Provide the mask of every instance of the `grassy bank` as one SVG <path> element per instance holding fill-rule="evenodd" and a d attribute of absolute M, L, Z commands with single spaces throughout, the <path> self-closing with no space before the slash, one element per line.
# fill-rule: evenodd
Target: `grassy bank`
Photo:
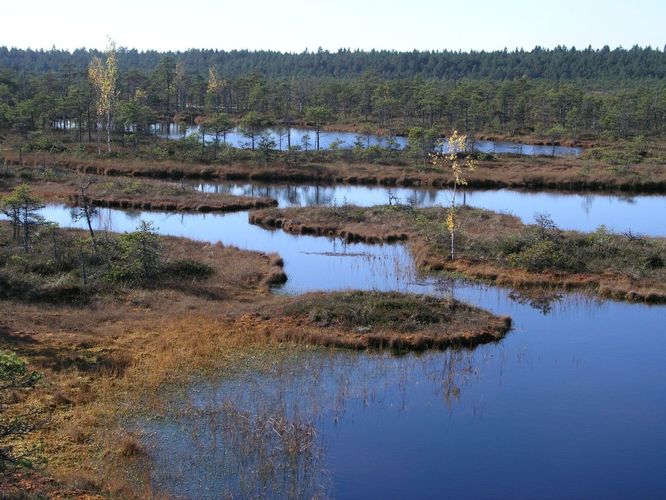
<path fill-rule="evenodd" d="M 469 347 L 501 339 L 511 327 L 511 318 L 500 318 L 463 303 L 454 300 L 406 294 L 352 291 L 332 293 L 312 293 L 293 298 L 286 304 L 271 312 L 271 316 L 295 319 L 300 328 L 284 332 L 287 340 L 303 341 L 320 345 L 358 349 L 381 348 L 390 348 L 394 350 L 423 350 L 432 348 Z"/>
<path fill-rule="evenodd" d="M 352 152 L 328 152 L 271 153 L 270 160 L 246 150 L 239 150 L 227 159 L 202 161 L 195 156 L 188 159 L 175 154 L 156 154 L 149 152 L 119 151 L 111 158 L 100 157 L 91 153 L 75 154 L 68 152 L 55 153 L 35 152 L 22 154 L 23 164 L 31 166 L 56 166 L 91 175 L 128 176 L 168 179 L 205 179 L 280 182 L 439 187 L 450 182 L 449 173 L 440 171 L 421 159 L 416 160 L 405 153 L 379 153 L 376 158 L 371 155 L 355 158 Z M 479 155 L 478 167 L 468 178 L 469 186 L 477 188 L 504 188 L 651 192 L 666 192 L 666 151 L 660 146 L 646 147 L 628 144 L 615 147 L 606 146 L 588 150 L 582 158 L 530 157 L 506 155 Z M 10 165 L 18 164 L 18 156 L 12 151 L 7 157 Z"/>
<path fill-rule="evenodd" d="M 117 208 L 187 212 L 232 212 L 276 206 L 278 201 L 263 197 L 237 196 L 225 193 L 203 193 L 188 185 L 149 179 L 133 179 L 113 177 L 101 177 L 81 173 L 62 167 L 22 166 L 13 168 L 0 178 L 0 196 L 7 193 L 21 183 L 28 183 L 34 192 L 47 202 L 58 202 L 77 206 L 82 204 L 81 187 L 85 187 L 84 194 L 89 204 L 95 206 Z"/>
<path fill-rule="evenodd" d="M 123 429 L 122 418 L 142 408 L 141 401 L 147 401 L 157 386 L 187 376 L 185 368 L 192 370 L 216 363 L 222 364 L 241 355 L 244 347 L 260 341 L 266 349 L 266 340 L 229 319 L 228 314 L 242 314 L 242 307 L 236 312 L 233 305 L 260 300 L 267 296 L 265 282 L 280 261 L 274 257 L 175 238 L 160 238 L 168 272 L 146 283 L 110 280 L 98 274 L 107 266 L 90 266 L 87 290 L 82 290 L 81 278 L 76 269 L 62 269 L 55 275 L 47 275 L 39 264 L 50 258 L 48 248 L 41 249 L 38 236 L 30 255 L 30 262 L 2 258 L 2 276 L 14 279 L 2 285 L 4 300 L 0 300 L 0 350 L 17 354 L 43 377 L 34 390 L 14 394 L 9 401 L 9 411 L 24 414 L 38 410 L 39 428 L 25 436 L 18 436 L 2 445 L 13 444 L 16 456 L 24 455 L 38 466 L 34 470 L 10 466 L 2 475 L 0 491 L 9 495 L 30 491 L 34 494 L 75 496 L 93 492 L 125 497 L 140 497 L 148 492 L 135 489 L 146 482 L 136 476 L 142 469 L 136 464 L 143 455 L 139 443 Z M 64 294 L 62 290 L 78 286 L 76 293 Z M 8 252 L 7 239 L 3 239 L 3 256 Z M 16 266 L 30 266 L 19 274 Z M 79 236 L 74 231 L 62 238 Z M 219 311 L 214 315 L 208 314 L 211 309 Z"/>
<path fill-rule="evenodd" d="M 445 224 L 447 208 L 414 209 L 398 206 L 389 206 L 366 208 L 344 206 L 277 209 L 270 209 L 250 213 L 251 222 L 269 228 L 280 228 L 291 233 L 341 237 L 350 242 L 359 241 L 372 243 L 408 240 L 420 269 L 427 270 L 441 270 L 457 272 L 469 277 L 516 288 L 537 288 L 584 289 L 604 297 L 653 303 L 666 302 L 666 240 L 662 238 L 649 238 L 631 234 L 614 234 L 602 228 L 591 233 L 558 230 L 545 216 L 539 224 L 525 225 L 517 217 L 464 206 L 457 211 L 459 225 L 456 260 L 450 260 L 450 239 Z"/>
<path fill-rule="evenodd" d="M 140 437 L 127 424 L 133 419 L 163 414 L 170 402 L 169 394 L 178 394 L 197 377 L 224 377 L 246 367 L 272 363 L 277 352 L 294 349 L 306 349 L 305 344 L 328 345 L 358 349 L 371 348 L 420 349 L 450 346 L 468 346 L 501 338 L 507 331 L 510 321 L 456 302 L 392 294 L 367 293 L 315 294 L 298 297 L 272 296 L 267 285 L 284 279 L 281 258 L 178 238 L 158 237 L 151 241 L 159 246 L 159 272 L 146 278 L 122 250 L 129 243 L 121 235 L 107 234 L 94 253 L 84 231 L 58 230 L 55 255 L 51 231 L 34 231 L 28 254 L 14 239 L 8 223 L 0 223 L 0 351 L 15 353 L 43 378 L 34 388 L 2 395 L 9 413 L 24 414 L 33 409 L 38 412 L 38 427 L 25 435 L 3 442 L 35 465 L 31 468 L 12 465 L 5 469 L 0 480 L 1 495 L 71 496 L 97 495 L 131 498 L 154 495 L 149 482 L 150 459 Z M 79 247 L 82 240 L 90 252 L 85 255 L 87 282 L 83 280 Z"/>

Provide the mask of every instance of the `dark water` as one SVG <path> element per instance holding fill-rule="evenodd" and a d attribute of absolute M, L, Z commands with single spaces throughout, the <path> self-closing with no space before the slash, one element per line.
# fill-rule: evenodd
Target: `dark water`
<path fill-rule="evenodd" d="M 581 156 L 583 148 L 574 147 L 533 145 L 520 143 L 478 140 L 474 144 L 474 150 L 482 153 L 505 154 L 509 153 L 530 156 L 546 155 L 565 156 Z M 339 148 L 352 148 L 357 142 L 363 148 L 376 145 L 387 147 L 389 138 L 371 134 L 369 136 L 346 132 L 338 132 L 320 131 L 320 148 L 329 149 L 333 146 Z M 300 147 L 305 150 L 305 138 L 307 135 L 308 150 L 314 150 L 316 137 L 315 131 L 311 129 L 299 128 L 291 128 L 291 145 Z M 226 143 L 235 147 L 244 148 L 251 148 L 251 138 L 244 136 L 238 128 L 226 133 Z M 267 130 L 279 150 L 288 150 L 288 144 L 285 129 L 268 128 Z M 168 135 L 169 139 L 177 139 L 201 132 L 198 126 L 188 126 L 184 132 L 172 127 Z M 398 149 L 404 149 L 408 142 L 405 136 L 394 136 L 394 146 Z M 206 142 L 213 142 L 215 138 L 214 134 L 206 133 Z M 223 138 L 220 134 L 219 141 L 223 143 Z M 166 136 L 166 130 L 162 134 Z"/>
<path fill-rule="evenodd" d="M 266 231 L 247 224 L 247 214 L 213 215 L 175 215 L 104 210 L 98 224 L 117 230 L 132 230 L 140 218 L 153 220 L 162 232 L 282 254 L 289 280 L 282 292 L 295 293 L 316 289 L 364 288 L 451 295 L 514 319 L 515 329 L 501 342 L 466 351 L 402 356 L 307 351 L 281 355 L 272 366 L 214 383 L 195 385 L 184 398 L 199 411 L 176 414 L 167 422 L 139 422 L 156 465 L 152 480 L 170 494 L 191 498 L 217 498 L 229 491 L 237 496 L 306 497 L 319 493 L 341 498 L 540 497 L 663 497 L 666 487 L 666 308 L 594 300 L 576 295 L 547 297 L 536 303 L 501 288 L 419 278 L 403 245 L 345 245 L 333 240 Z M 71 226 L 68 209 L 57 205 L 44 210 L 47 218 Z M 559 197 L 532 208 L 526 198 L 524 210 L 557 212 L 564 203 Z M 664 224 L 649 201 L 643 201 L 646 226 Z M 572 221 L 582 218 L 582 207 L 568 215 Z M 289 446 L 295 441 L 303 451 L 292 455 Z"/>
<path fill-rule="evenodd" d="M 216 415 L 225 399 L 259 416 L 272 407 L 272 414 L 286 414 L 317 429 L 316 453 L 302 479 L 304 497 L 317 490 L 310 485 L 323 483 L 331 496 L 342 498 L 538 497 L 660 497 L 664 490 L 666 394 L 662 372 L 666 342 L 661 324 L 664 319 L 663 309 L 617 304 L 562 303 L 547 317 L 526 306 L 515 306 L 495 297 L 486 302 L 520 319 L 516 330 L 500 344 L 483 346 L 470 353 L 432 353 L 421 356 L 356 355 L 348 353 L 311 354 L 289 357 L 266 372 L 195 388 L 189 395 L 200 407 Z M 203 427 L 204 419 L 177 419 L 182 428 L 198 430 L 179 433 L 159 425 L 147 426 L 158 462 L 155 479 L 176 494 L 198 498 L 224 491 L 226 475 L 219 472 L 235 458 L 224 460 L 225 436 L 219 425 Z M 277 488 L 273 493 L 279 497 L 286 490 Z"/>

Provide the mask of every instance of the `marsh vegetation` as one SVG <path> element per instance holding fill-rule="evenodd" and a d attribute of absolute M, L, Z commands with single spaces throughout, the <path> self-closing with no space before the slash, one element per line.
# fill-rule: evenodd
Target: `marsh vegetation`
<path fill-rule="evenodd" d="M 363 208 L 354 206 L 271 209 L 252 213 L 251 222 L 270 228 L 278 228 L 291 233 L 341 237 L 347 241 L 384 242 L 409 240 L 418 266 L 427 270 L 446 270 L 504 285 L 520 287 L 536 287 L 587 288 L 602 295 L 649 302 L 664 302 L 664 264 L 666 257 L 666 244 L 663 238 L 650 238 L 631 233 L 617 234 L 602 227 L 589 233 L 559 230 L 548 215 L 537 213 L 533 224 L 523 224 L 517 217 L 470 207 L 458 207 L 458 224 L 457 259 L 451 259 L 451 238 L 446 224 L 448 208 L 431 208 L 419 209 L 408 206 L 387 205 Z"/>
<path fill-rule="evenodd" d="M 423 496 L 434 489 L 454 495 L 549 495 L 555 482 L 563 495 L 629 494 L 664 492 L 661 464 L 662 421 L 663 307 L 630 302 L 659 303 L 666 301 L 666 232 L 648 212 L 650 236 L 639 234 L 631 220 L 620 220 L 620 229 L 559 227 L 547 213 L 558 198 L 529 198 L 520 218 L 509 213 L 511 203 L 489 191 L 497 211 L 467 206 L 470 187 L 655 192 L 666 190 L 663 84 L 643 77 L 664 68 L 660 51 L 572 51 L 565 55 L 590 69 L 589 81 L 558 78 L 560 50 L 506 55 L 511 81 L 475 64 L 487 55 L 425 54 L 430 62 L 457 60 L 462 79 L 439 80 L 453 65 L 421 66 L 347 78 L 321 76 L 309 55 L 234 54 L 223 62 L 213 53 L 136 54 L 110 46 L 105 54 L 51 52 L 40 68 L 70 59 L 75 65 L 58 74 L 0 69 L 0 190 L 3 218 L 0 229 L 0 495 L 148 497 L 224 497 Z M 342 70 L 364 58 L 375 69 L 401 55 L 354 53 L 316 54 Z M 359 189 L 360 207 L 324 192 L 336 185 L 384 187 L 379 199 Z M 312 194 L 272 194 L 270 182 L 312 183 Z M 44 55 L 0 49 L 0 60 L 19 68 Z M 201 181 L 249 182 L 249 194 L 195 185 Z M 260 62 L 267 74 L 223 74 L 248 58 Z M 524 76 L 523 60 L 550 60 L 547 74 Z M 312 80 L 287 78 L 276 60 L 290 60 Z M 619 80 L 609 80 L 636 53 L 645 59 Z M 438 190 L 428 203 L 419 187 Z M 454 148 L 440 139 L 462 137 Z"/>

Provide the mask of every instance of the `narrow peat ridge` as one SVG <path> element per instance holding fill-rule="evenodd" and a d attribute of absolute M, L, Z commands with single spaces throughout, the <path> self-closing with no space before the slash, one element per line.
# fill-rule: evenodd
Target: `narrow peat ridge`
<path fill-rule="evenodd" d="M 450 259 L 450 235 L 445 224 L 449 209 L 435 207 L 420 209 L 402 206 L 380 206 L 365 208 L 351 206 L 274 209 L 252 212 L 249 221 L 267 228 L 280 228 L 290 233 L 341 237 L 350 242 L 376 243 L 408 240 L 419 268 L 426 271 L 446 271 L 504 286 L 519 288 L 550 288 L 587 290 L 600 296 L 623 300 L 656 303 L 666 302 L 666 239 L 641 237 L 630 233 L 616 234 L 602 228 L 590 233 L 559 230 L 546 215 L 538 216 L 535 225 L 524 224 L 514 216 L 468 207 L 457 208 L 457 222 L 456 259 Z"/>
<path fill-rule="evenodd" d="M 83 174 L 59 167 L 22 167 L 11 170 L 10 175 L 0 176 L 0 196 L 9 193 L 21 184 L 29 185 L 32 191 L 46 202 L 62 202 L 74 206 L 81 206 L 85 204 L 95 207 L 104 207 L 182 212 L 232 212 L 277 206 L 277 201 L 266 197 L 237 196 L 224 193 L 203 193 L 186 184 L 178 184 L 147 179 L 101 177 Z"/>
<path fill-rule="evenodd" d="M 149 152 L 141 158 L 133 150 L 110 159 L 91 154 L 82 157 L 68 153 L 28 153 L 20 160 L 12 153 L 7 154 L 9 169 L 19 166 L 64 168 L 87 175 L 142 177 L 158 179 L 195 179 L 333 184 L 435 187 L 447 186 L 450 182 L 448 173 L 434 167 L 422 158 L 392 155 L 372 161 L 363 158 L 355 159 L 346 158 L 344 152 L 274 153 L 270 161 L 245 155 L 244 150 L 239 150 L 238 157 L 217 161 L 178 160 L 178 154 L 166 155 L 175 159 L 152 158 Z M 663 150 L 659 149 L 653 157 L 634 159 L 615 158 L 611 161 L 604 158 L 605 153 L 595 150 L 580 158 L 474 155 L 479 161 L 477 170 L 468 176 L 468 185 L 473 188 L 496 189 L 503 188 L 584 191 L 620 191 L 640 193 L 666 193 L 666 173 L 663 168 Z M 176 141 L 162 145 L 166 148 L 178 148 Z"/>

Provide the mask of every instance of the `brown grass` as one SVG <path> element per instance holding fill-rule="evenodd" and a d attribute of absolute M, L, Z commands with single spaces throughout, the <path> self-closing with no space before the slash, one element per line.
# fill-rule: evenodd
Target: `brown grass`
<path fill-rule="evenodd" d="M 133 458 L 146 454 L 145 450 L 139 439 L 135 436 L 131 434 L 125 434 L 120 438 L 118 448 L 118 454 L 123 457 L 128 458 Z"/>
<path fill-rule="evenodd" d="M 230 165 L 209 165 L 171 161 L 85 158 L 62 154 L 31 153 L 24 156 L 24 164 L 65 167 L 81 173 L 99 175 L 179 179 L 183 178 L 254 181 L 271 182 L 334 183 L 371 185 L 440 187 L 452 181 L 449 173 L 436 170 L 429 165 L 381 165 L 338 162 L 322 164 L 289 165 L 280 160 L 266 166 L 250 163 L 238 163 Z M 469 186 L 475 188 L 511 188 L 577 190 L 619 190 L 641 192 L 666 192 L 666 171 L 661 164 L 653 163 L 642 163 L 634 165 L 610 166 L 600 161 L 580 158 L 517 157 L 503 156 L 495 160 L 479 162 L 478 169 L 468 177 Z"/>
<path fill-rule="evenodd" d="M 497 316 L 454 300 L 407 294 L 357 291 L 330 293 L 311 293 L 292 298 L 283 303 L 278 303 L 263 314 L 283 319 L 289 327 L 281 329 L 276 338 L 280 341 L 296 341 L 325 346 L 349 348 L 358 350 L 373 349 L 391 349 L 395 351 L 437 349 L 453 347 L 473 347 L 480 344 L 500 340 L 512 326 L 510 318 Z"/>
<path fill-rule="evenodd" d="M 47 496 L 102 495 L 129 498 L 152 496 L 146 474 L 149 458 L 141 444 L 141 435 L 124 428 L 124 423 L 141 412 L 158 413 L 165 407 L 165 393 L 178 391 L 178 384 L 187 384 L 193 376 L 224 376 L 246 366 L 255 366 L 258 360 L 270 361 L 285 342 L 363 349 L 368 348 L 419 349 L 472 344 L 500 339 L 508 329 L 509 321 L 459 304 L 459 318 L 453 313 L 442 330 L 405 330 L 382 328 L 361 334 L 353 329 L 315 324 L 288 306 L 302 299 L 270 295 L 266 285 L 282 275 L 282 258 L 177 238 L 161 238 L 166 256 L 175 260 L 185 257 L 207 264 L 216 271 L 210 280 L 166 288 L 128 289 L 121 295 L 108 296 L 77 306 L 0 301 L 0 349 L 14 351 L 44 376 L 44 382 L 19 404 L 39 406 L 50 414 L 49 424 L 30 435 L 26 445 L 37 445 L 48 467 L 27 473 L 20 480 L 24 490 Z M 9 491 L 8 486 L 0 480 L 0 492 Z M 325 294 L 320 302 L 327 305 Z"/>
<path fill-rule="evenodd" d="M 358 241 L 372 243 L 408 240 L 418 268 L 427 271 L 447 271 L 504 286 L 522 289 L 536 288 L 577 289 L 589 290 L 600 296 L 621 300 L 655 303 L 666 303 L 666 281 L 662 277 L 663 273 L 656 272 L 635 276 L 632 272 L 610 269 L 598 273 L 554 271 L 546 270 L 539 272 L 508 266 L 491 255 L 477 255 L 465 253 L 455 260 L 448 259 L 448 254 L 442 247 L 448 236 L 443 226 L 431 221 L 445 221 L 446 209 L 434 208 L 413 210 L 402 207 L 379 207 L 363 208 L 350 206 L 346 207 L 315 207 L 260 210 L 250 214 L 250 222 L 268 228 L 280 228 L 293 234 L 311 234 L 340 237 L 350 242 Z M 478 209 L 459 210 L 466 239 L 486 242 L 491 246 L 508 236 L 517 236 L 529 229 L 517 217 Z M 417 223 L 417 214 L 426 214 L 430 220 L 426 230 Z M 565 236 L 581 236 L 578 232 L 568 231 Z M 663 244 L 664 238 L 648 239 Z"/>
<path fill-rule="evenodd" d="M 117 427 L 119 417 L 146 407 L 146 400 L 158 405 L 162 402 L 154 396 L 156 389 L 198 370 L 221 368 L 242 359 L 252 350 L 266 350 L 271 344 L 236 317 L 270 299 L 264 283 L 266 277 L 281 263 L 279 258 L 216 245 L 205 244 L 177 238 L 164 238 L 163 243 L 170 258 L 186 256 L 206 263 L 215 269 L 214 279 L 202 286 L 210 293 L 193 293 L 190 286 L 167 289 L 130 289 L 122 296 L 94 301 L 86 306 L 40 305 L 0 301 L 0 349 L 13 351 L 28 361 L 31 367 L 44 375 L 44 383 L 19 404 L 43 408 L 51 415 L 47 426 L 31 435 L 26 445 L 38 444 L 38 455 L 48 459 L 48 469 L 22 475 L 23 490 L 52 496 L 61 492 L 90 493 L 116 491 L 116 497 L 141 497 L 141 476 L 129 482 L 127 477 L 137 477 L 137 460 L 143 457 L 139 439 Z M 14 491 L 0 480 L 0 491 Z"/>
<path fill-rule="evenodd" d="M 272 207 L 277 205 L 277 201 L 273 199 L 231 195 L 226 193 L 202 193 L 186 185 L 178 186 L 171 183 L 145 179 L 115 179 L 98 178 L 87 190 L 87 195 L 92 205 L 116 208 L 189 212 L 229 212 Z M 5 179 L 0 185 L 0 196 L 7 193 L 15 186 L 22 182 L 24 177 L 33 178 L 28 182 L 34 192 L 48 202 L 60 202 L 72 205 L 80 205 L 80 186 L 85 185 L 90 181 L 91 176 L 58 167 L 50 170 L 37 167 L 21 167 L 11 179 Z"/>

